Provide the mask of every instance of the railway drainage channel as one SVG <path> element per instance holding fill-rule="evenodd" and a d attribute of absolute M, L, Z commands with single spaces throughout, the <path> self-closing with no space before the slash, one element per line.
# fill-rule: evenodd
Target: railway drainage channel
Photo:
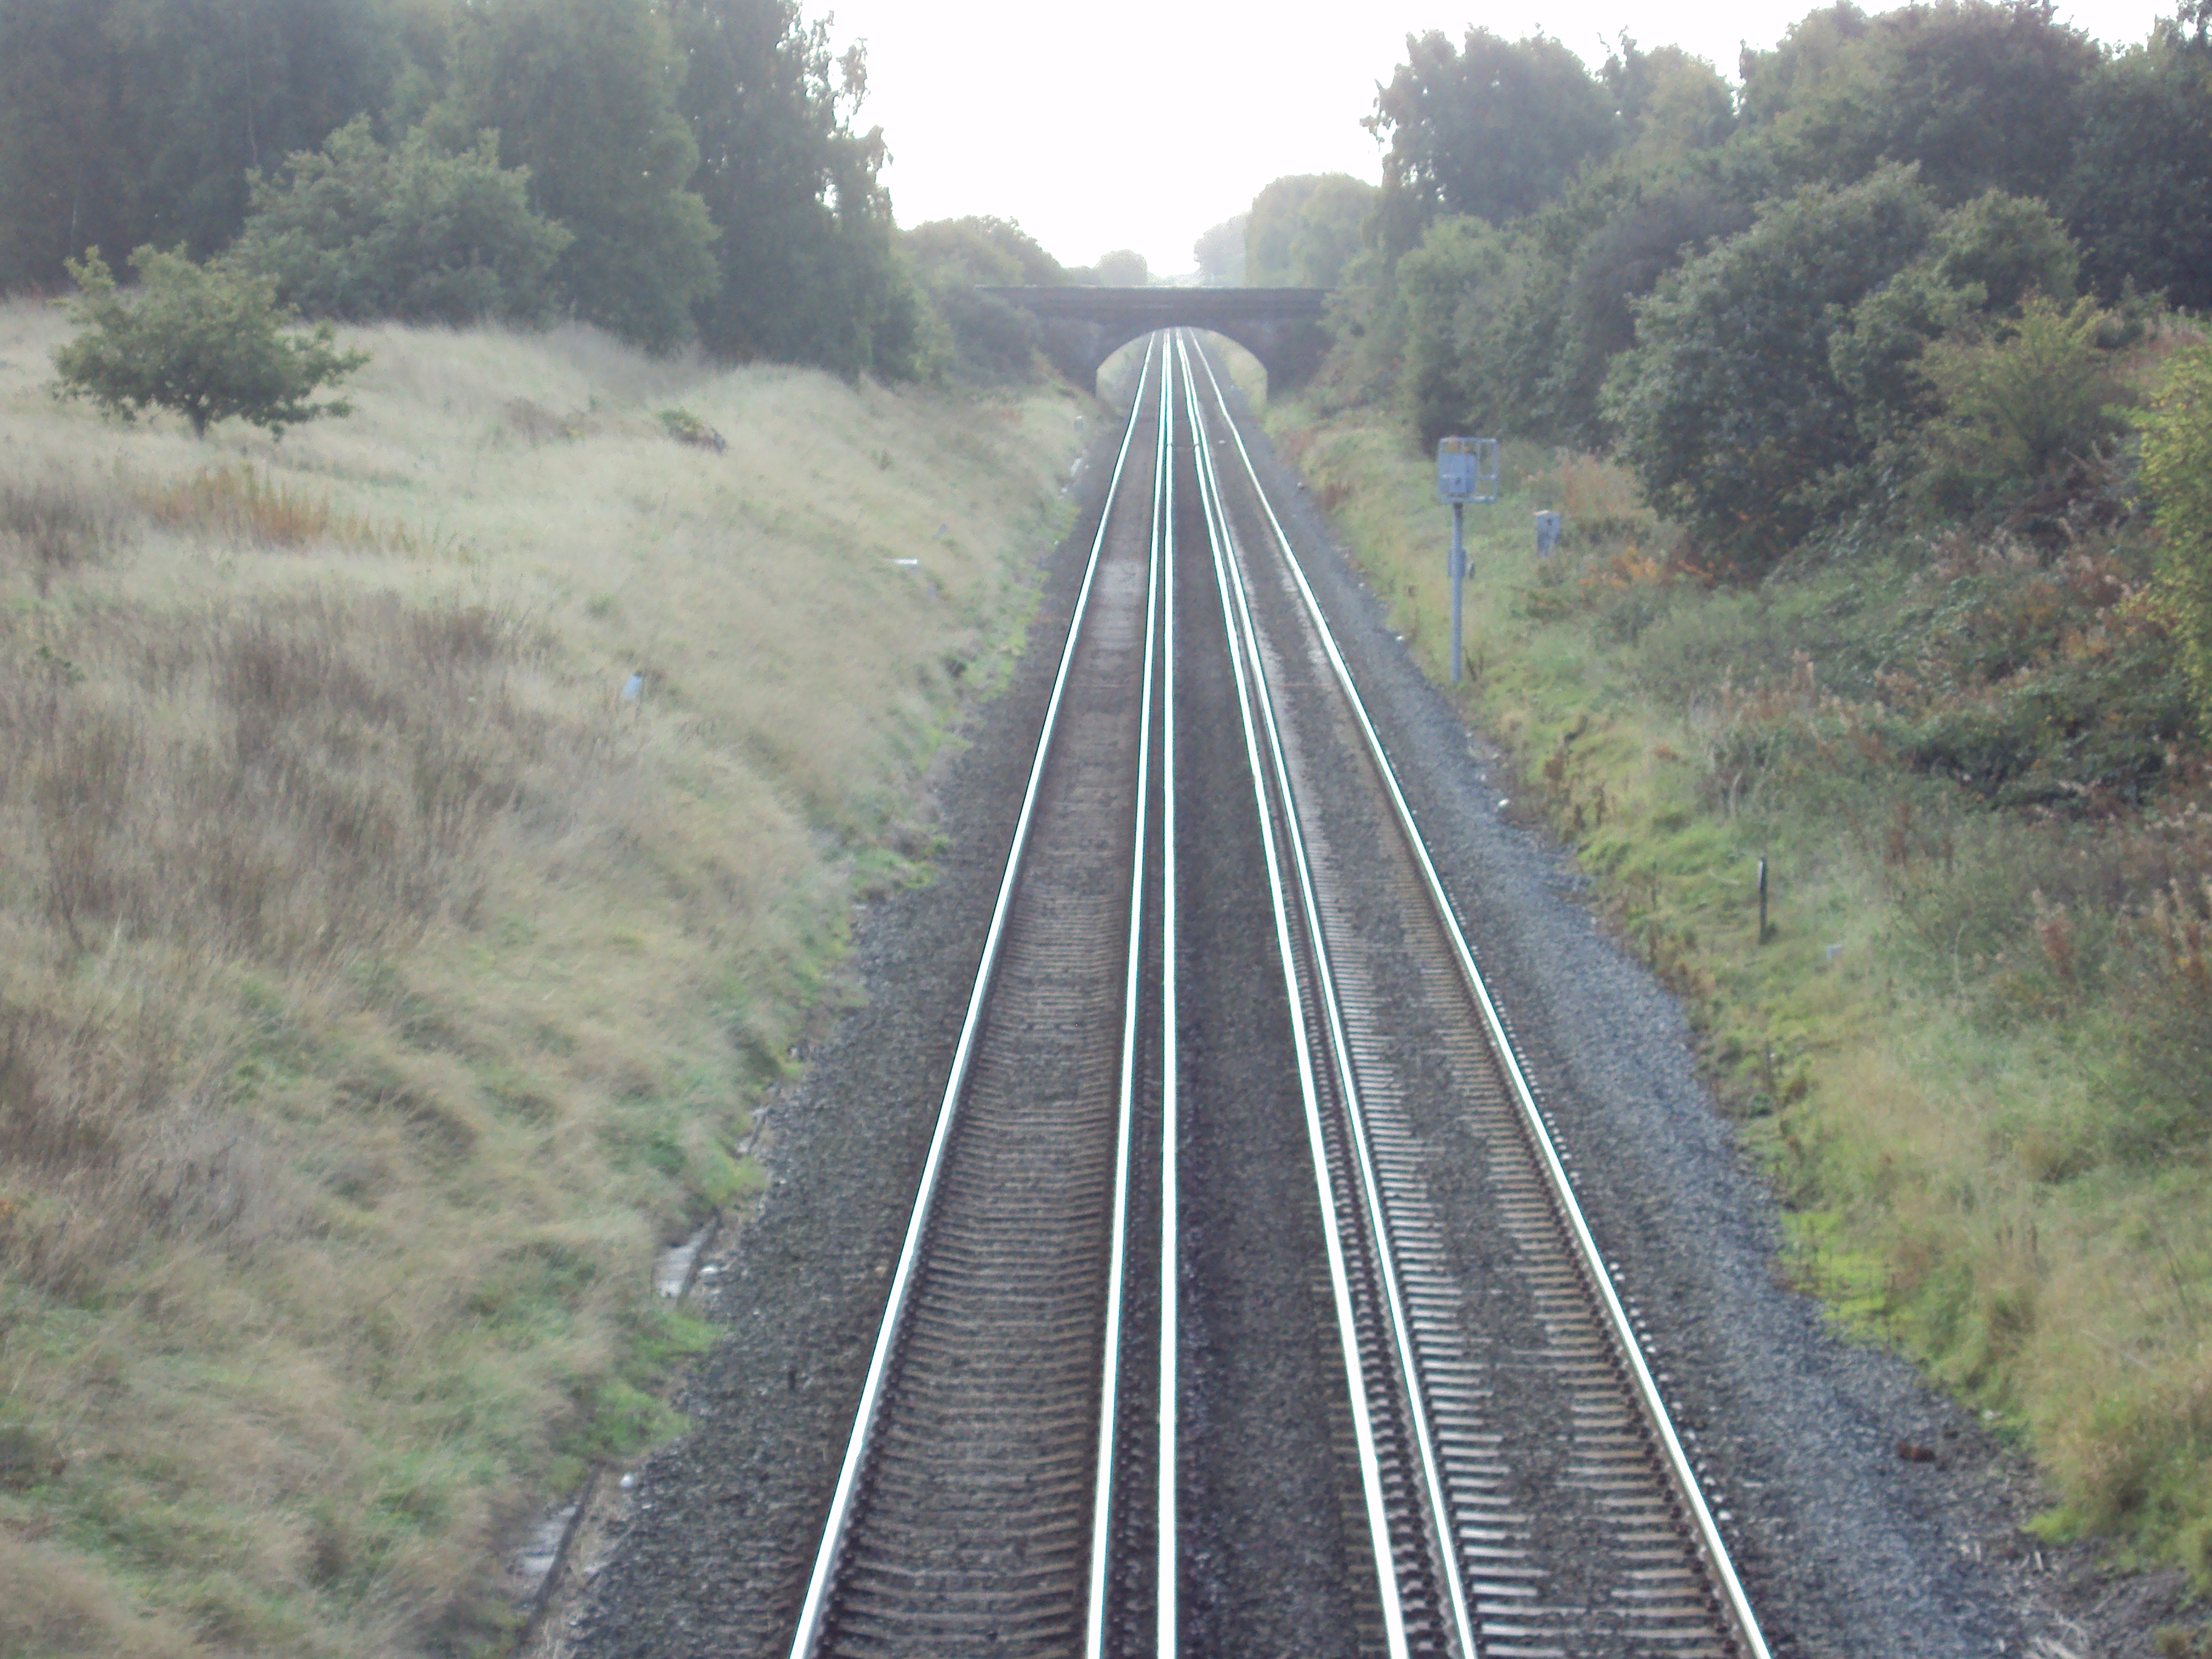
<path fill-rule="evenodd" d="M 1728 1553 L 1727 1515 L 1669 1419 L 1623 1295 L 1577 1201 L 1554 1121 L 1527 1074 L 1337 642 L 1230 417 L 1213 368 L 1187 338 L 1154 337 L 1026 773 L 1026 787 L 949 1052 L 910 1212 L 851 1252 L 883 1298 L 823 1336 L 850 1355 L 834 1426 L 787 1454 L 811 1471 L 805 1498 L 751 1511 L 737 1559 L 692 1556 L 683 1616 L 634 1636 L 603 1624 L 590 1651 L 863 1656 L 1259 1654 L 1765 1659 L 1769 1648 Z M 803 1352 L 729 1387 L 763 1424 L 800 1394 Z M 726 1462 L 720 1490 L 689 1504 L 754 1502 Z"/>

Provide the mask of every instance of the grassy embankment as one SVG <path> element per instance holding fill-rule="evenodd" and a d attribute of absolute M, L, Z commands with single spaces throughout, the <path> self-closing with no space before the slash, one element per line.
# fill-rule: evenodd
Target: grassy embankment
<path fill-rule="evenodd" d="M 2144 606 L 2148 532 L 2140 519 L 2047 551 L 2019 538 L 1960 535 L 1741 591 L 1706 587 L 1668 570 L 1666 533 L 1610 465 L 1508 447 L 1505 500 L 1468 513 L 1473 561 L 1462 708 L 1508 746 L 1531 799 L 1599 877 L 1622 932 L 1694 1007 L 1714 1078 L 1792 1212 L 1797 1271 L 1860 1329 L 1898 1344 L 2030 1444 L 2057 1493 L 2051 1528 L 2112 1536 L 2129 1559 L 2182 1562 L 2201 1588 L 2212 1581 L 2212 988 L 2205 957 L 2212 817 L 2202 751 L 2169 748 L 2161 782 L 2137 801 L 2072 781 L 2126 769 L 2174 684 L 2160 630 Z M 1432 468 L 1382 416 L 1316 416 L 1289 405 L 1269 422 L 1390 603 L 1409 647 L 1439 681 L 1447 674 L 1446 512 L 1434 500 Z M 1543 567 L 1533 556 L 1532 511 L 1564 508 L 1574 542 Z M 1755 870 L 1770 860 L 1772 933 L 1759 939 Z"/>
<path fill-rule="evenodd" d="M 1077 440 L 1072 393 L 993 401 L 848 386 L 815 374 L 653 363 L 593 335 L 354 331 L 374 361 L 349 387 L 359 412 L 270 441 L 245 428 L 118 428 L 44 395 L 60 313 L 21 304 L 0 310 L 0 1653 L 378 1655 L 493 1643 L 510 1615 L 492 1589 L 494 1551 L 593 1456 L 633 1450 L 674 1425 L 652 1387 L 706 1331 L 653 1304 L 648 1273 L 659 1246 L 756 1185 L 746 1112 L 827 993 L 855 891 L 920 878 L 933 843 L 918 786 L 963 699 L 1010 662 L 1032 596 L 1028 562 L 1063 530 L 1056 487 Z M 657 413 L 680 404 L 729 436 L 726 454 L 672 442 Z"/>

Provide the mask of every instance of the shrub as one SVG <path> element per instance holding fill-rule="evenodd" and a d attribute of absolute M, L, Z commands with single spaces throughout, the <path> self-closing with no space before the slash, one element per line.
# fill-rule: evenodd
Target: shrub
<path fill-rule="evenodd" d="M 681 408 L 668 408 L 659 412 L 658 418 L 665 431 L 678 442 L 720 453 L 726 449 L 726 441 L 718 431 L 690 410 Z"/>
<path fill-rule="evenodd" d="M 417 131 L 393 150 L 377 143 L 364 115 L 331 134 L 320 152 L 295 155 L 289 179 L 282 185 L 252 176 L 251 215 L 233 255 L 242 269 L 276 278 L 279 297 L 309 315 L 359 321 L 384 318 L 462 325 L 495 316 L 531 324 L 544 321 L 553 300 L 550 273 L 573 237 L 567 229 L 532 211 L 526 198 L 528 169 L 499 167 L 496 133 L 479 133 L 472 149 L 447 155 Z"/>
<path fill-rule="evenodd" d="M 2039 202 L 1991 191 L 1946 215 L 1925 255 L 1870 293 L 1850 311 L 1849 325 L 1829 337 L 1830 368 L 1855 404 L 1856 422 L 1863 440 L 1875 445 L 1906 440 L 1940 409 L 1940 399 L 1924 357 L 1929 343 L 1956 330 L 1977 330 L 1980 313 L 2014 313 L 2032 295 L 2067 301 L 2074 297 L 2079 253 L 2057 219 Z"/>
<path fill-rule="evenodd" d="M 2200 719 L 2212 731 L 2212 346 L 2201 346 L 2177 354 L 2142 424 L 2145 429 L 2143 473 L 2163 534 L 2157 558 L 2162 594 L 2197 695 Z"/>
<path fill-rule="evenodd" d="M 125 301 L 96 249 L 67 267 L 82 295 L 71 316 L 85 331 L 53 354 L 64 396 L 84 396 L 127 421 L 148 408 L 162 407 L 184 414 L 201 438 L 210 422 L 235 416 L 282 435 L 287 427 L 324 416 L 351 413 L 345 402 L 310 403 L 314 389 L 344 376 L 368 361 L 366 353 L 338 350 L 327 323 L 303 339 L 282 331 L 289 316 L 275 299 L 276 281 L 216 264 L 197 265 L 183 255 L 147 246 L 131 256 L 142 286 L 135 301 Z"/>
<path fill-rule="evenodd" d="M 2087 297 L 2066 308 L 2036 295 L 2028 299 L 2017 321 L 1986 336 L 1972 331 L 1929 345 L 1923 362 L 1944 413 L 1930 431 L 1929 495 L 1938 507 L 1959 513 L 1978 507 L 2007 488 L 2036 483 L 2122 428 L 2123 419 L 2115 408 L 2124 390 L 2104 339 L 2113 319 Z"/>
<path fill-rule="evenodd" d="M 1683 524 L 1743 574 L 1763 573 L 1820 519 L 1815 489 L 1825 476 L 1863 463 L 1869 447 L 1858 429 L 1852 400 L 1830 364 L 1829 342 L 1848 308 L 1923 252 L 1938 225 L 1936 208 L 1907 169 L 1887 168 L 1847 190 L 1813 187 L 1762 210 L 1752 228 L 1665 276 L 1640 313 L 1638 346 L 1616 359 L 1607 378 L 1603 411 L 1620 433 L 1620 453 L 1638 473 L 1654 507 Z"/>

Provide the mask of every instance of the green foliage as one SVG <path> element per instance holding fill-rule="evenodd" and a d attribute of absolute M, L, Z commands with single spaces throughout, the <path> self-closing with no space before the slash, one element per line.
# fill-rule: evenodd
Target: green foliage
<path fill-rule="evenodd" d="M 0 287 L 60 283 L 65 259 L 89 246 L 181 246 L 200 258 L 219 250 L 237 233 L 247 210 L 247 172 L 315 145 L 352 115 L 383 105 L 399 64 L 398 44 L 381 0 L 204 0 L 191 6 L 123 0 L 20 0 L 0 9 Z"/>
<path fill-rule="evenodd" d="M 85 331 L 53 354 L 64 393 L 84 397 L 127 420 L 149 407 L 167 408 L 186 416 L 198 436 L 216 420 L 242 418 L 280 437 L 287 427 L 321 416 L 350 413 L 344 402 L 311 403 L 312 392 L 366 363 L 367 353 L 338 350 L 327 322 L 303 338 L 281 331 L 290 316 L 276 301 L 274 278 L 246 275 L 220 265 L 198 266 L 181 254 L 142 246 L 131 258 L 141 285 L 134 301 L 118 295 L 112 275 L 96 251 L 66 266 L 82 291 L 72 317 Z"/>
<path fill-rule="evenodd" d="M 1384 161 L 1382 226 L 1384 245 L 1394 252 L 1410 247 L 1428 220 L 1438 214 L 1466 215 L 1500 224 L 1533 211 L 1559 194 L 1584 164 L 1608 154 L 1620 140 L 1613 96 L 1564 44 L 1540 34 L 1510 44 L 1484 28 L 1473 28 L 1458 52 L 1440 31 L 1408 40 L 1408 60 L 1378 94 L 1375 113 L 1364 124 L 1389 145 Z"/>
<path fill-rule="evenodd" d="M 855 133 L 851 122 L 867 86 L 865 55 L 858 46 L 832 60 L 826 21 L 805 24 L 796 0 L 698 0 L 672 10 L 676 45 L 686 66 L 678 102 L 697 139 L 700 164 L 692 183 L 719 234 L 712 252 L 715 276 L 696 309 L 702 344 L 721 356 L 812 362 L 844 374 L 909 378 L 921 372 L 928 352 L 926 307 L 897 240 L 890 202 L 877 177 L 888 153 L 880 130 Z"/>
<path fill-rule="evenodd" d="M 981 286 L 1058 286 L 1069 279 L 1057 260 L 1014 222 L 985 216 L 965 218 L 928 222 L 905 233 L 904 246 L 915 268 Z"/>
<path fill-rule="evenodd" d="M 1711 64 L 1673 45 L 1644 52 L 1625 33 L 1600 73 L 1615 103 L 1632 145 L 1650 156 L 1662 156 L 1710 148 L 1725 141 L 1737 124 L 1731 88 Z"/>
<path fill-rule="evenodd" d="M 1565 268 L 1566 280 L 1557 293 L 1556 350 L 1516 401 L 1557 437 L 1595 446 L 1611 436 L 1599 413 L 1599 395 L 1607 363 L 1635 342 L 1635 309 L 1667 272 L 1700 250 L 1748 228 L 1754 211 L 1745 193 L 1708 167 L 1684 166 L 1654 173 L 1638 166 L 1587 179 L 1530 222 L 1530 232 L 1541 237 L 1548 263 Z"/>
<path fill-rule="evenodd" d="M 1250 215 L 1239 214 L 1202 232 L 1194 243 L 1193 253 L 1204 283 L 1214 286 L 1237 286 L 1244 284 L 1246 266 L 1246 232 Z"/>
<path fill-rule="evenodd" d="M 1921 253 L 1935 234 L 1939 215 L 1907 170 L 1890 168 L 1844 190 L 1813 186 L 1763 209 L 1751 228 L 1665 276 L 1640 313 L 1638 344 L 1615 360 L 1605 385 L 1605 412 L 1620 433 L 1620 448 L 1654 505 L 1689 528 L 1719 561 L 1747 574 L 1768 569 L 1820 520 L 1821 507 L 1812 491 L 1827 476 L 1863 463 L 1871 451 L 1830 362 L 1829 340 L 1849 308 Z"/>
<path fill-rule="evenodd" d="M 1243 224 L 1243 279 L 1250 285 L 1335 288 L 1364 245 L 1365 228 L 1379 195 L 1376 187 L 1345 173 L 1288 176 L 1273 181 L 1257 194 Z"/>
<path fill-rule="evenodd" d="M 2129 283 L 2146 291 L 2163 292 L 2174 305 L 2193 310 L 2212 309 L 2212 173 L 2202 161 L 2212 150 L 2212 52 L 2201 26 L 2192 33 L 2163 24 L 2144 46 L 2116 54 L 2086 81 L 2079 94 L 2081 126 L 2072 172 L 2057 197 L 2070 226 L 2084 245 L 2086 276 L 2107 301 L 2118 299 Z"/>
<path fill-rule="evenodd" d="M 1407 412 L 1424 451 L 1455 430 L 1494 433 L 1505 415 L 1480 372 L 1492 359 L 1484 349 L 1505 323 L 1518 262 L 1516 250 L 1509 237 L 1478 219 L 1455 216 L 1440 219 L 1429 227 L 1419 244 L 1398 263 L 1395 291 L 1404 313 L 1402 392 Z"/>
<path fill-rule="evenodd" d="M 1861 437 L 1875 447 L 1903 445 L 1937 411 L 1940 399 L 1924 357 L 1931 343 L 1954 330 L 1969 330 L 1978 340 L 1984 335 L 1984 315 L 2012 313 L 2031 295 L 2066 301 L 2073 295 L 2079 255 L 2063 229 L 2041 204 L 1991 191 L 1944 216 L 1926 253 L 1852 307 L 1846 325 L 1829 336 L 1830 368 L 1852 402 Z M 1904 459 L 1908 471 L 1920 464 L 1914 456 Z"/>
<path fill-rule="evenodd" d="M 1143 287 L 1150 281 L 1149 265 L 1143 255 L 1129 249 L 1119 249 L 1102 255 L 1091 269 L 1095 281 L 1103 287 Z"/>
<path fill-rule="evenodd" d="M 1036 318 L 1025 308 L 976 290 L 980 288 L 1058 285 L 1066 280 L 1060 264 L 1015 223 L 994 218 L 973 218 L 932 222 L 905 233 L 905 252 L 949 337 L 950 369 L 956 378 L 975 383 L 1018 382 L 1036 379 L 1042 333 Z"/>
<path fill-rule="evenodd" d="M 2157 566 L 2162 599 L 2181 644 L 2183 659 L 2196 690 L 2200 719 L 2212 730 L 2212 345 L 2202 345 L 2175 354 L 2143 419 L 2143 479 L 2153 501 L 2161 532 Z"/>
<path fill-rule="evenodd" d="M 2002 491 L 2045 482 L 2068 463 L 2081 461 L 2094 444 L 2121 431 L 2124 420 L 2117 406 L 2125 390 L 2108 347 L 2116 321 L 2086 296 L 2068 308 L 2039 293 L 2029 296 L 2017 320 L 1933 343 L 1922 361 L 1941 407 L 1942 416 L 1929 428 L 1929 495 L 1939 509 L 1954 514 L 1972 511 Z"/>
<path fill-rule="evenodd" d="M 551 267 L 574 239 L 568 230 L 537 215 L 527 204 L 527 170 L 499 167 L 496 133 L 481 133 L 471 149 L 447 155 L 419 130 L 392 150 L 377 142 L 364 115 L 331 134 L 321 152 L 296 155 L 282 185 L 255 176 L 251 182 L 252 210 L 233 255 L 241 268 L 276 278 L 280 299 L 310 315 L 360 321 L 386 318 L 459 326 L 494 317 L 526 323 L 544 321 L 552 303 Z"/>
<path fill-rule="evenodd" d="M 649 0 L 506 0 L 504 4 L 462 12 L 454 83 L 428 123 L 433 133 L 459 148 L 486 127 L 498 131 L 501 159 L 507 167 L 527 167 L 533 204 L 574 235 L 555 270 L 579 316 L 658 352 L 672 349 L 692 333 L 691 306 L 714 290 L 714 228 L 702 199 L 686 187 L 699 163 L 699 147 L 674 100 L 684 68 L 664 16 Z"/>
<path fill-rule="evenodd" d="M 1979 0 L 1938 0 L 1869 18 L 1844 3 L 1810 14 L 1770 53 L 1746 53 L 1745 106 L 1753 127 L 1797 179 L 1848 185 L 1883 166 L 1917 163 L 1923 185 L 1943 205 L 1955 205 L 1990 189 L 2038 198 L 2053 191 L 2071 165 L 2078 125 L 2076 93 L 2100 66 L 2100 50 L 2082 30 L 2057 22 L 2052 8 Z"/>

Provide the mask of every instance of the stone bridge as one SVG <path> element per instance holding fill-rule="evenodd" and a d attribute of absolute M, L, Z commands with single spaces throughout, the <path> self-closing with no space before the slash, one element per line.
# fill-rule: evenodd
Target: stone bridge
<path fill-rule="evenodd" d="M 1227 337 L 1251 351 L 1267 370 L 1271 391 L 1282 392 L 1303 384 L 1317 369 L 1328 343 L 1321 322 L 1328 290 L 1316 289 L 1161 287 L 1134 288 L 1064 287 L 984 288 L 981 292 L 1027 308 L 1041 320 L 1046 354 L 1056 367 L 1085 388 L 1094 386 L 1098 369 L 1119 347 L 1156 330 L 1180 326 L 1206 329 Z"/>

